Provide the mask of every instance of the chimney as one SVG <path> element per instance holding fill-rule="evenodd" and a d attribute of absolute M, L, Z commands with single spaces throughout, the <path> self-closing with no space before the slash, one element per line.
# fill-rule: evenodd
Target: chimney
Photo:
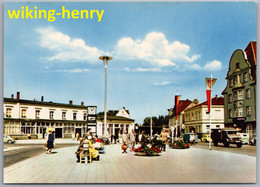
<path fill-rule="evenodd" d="M 41 96 L 41 102 L 44 102 L 44 96 Z"/>
<path fill-rule="evenodd" d="M 11 94 L 11 99 L 14 99 L 14 94 Z"/>
<path fill-rule="evenodd" d="M 19 102 L 20 98 L 20 92 L 17 92 L 17 99 Z"/>
<path fill-rule="evenodd" d="M 81 106 L 84 106 L 84 102 L 81 102 Z"/>
<path fill-rule="evenodd" d="M 69 100 L 69 104 L 72 105 L 73 101 L 72 103 L 72 100 Z"/>

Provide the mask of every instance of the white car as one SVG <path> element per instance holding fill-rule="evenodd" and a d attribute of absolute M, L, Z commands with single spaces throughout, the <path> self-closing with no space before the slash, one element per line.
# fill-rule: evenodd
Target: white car
<path fill-rule="evenodd" d="M 239 134 L 241 137 L 243 145 L 244 144 L 249 144 L 249 134 L 245 133 L 236 133 Z"/>

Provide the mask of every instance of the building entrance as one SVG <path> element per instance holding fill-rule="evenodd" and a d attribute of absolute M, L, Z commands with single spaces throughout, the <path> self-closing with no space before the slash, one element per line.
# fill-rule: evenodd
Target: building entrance
<path fill-rule="evenodd" d="M 82 129 L 80 128 L 76 128 L 75 131 L 75 136 L 78 132 L 79 133 L 79 137 L 82 137 Z"/>
<path fill-rule="evenodd" d="M 55 138 L 62 138 L 62 128 L 55 128 Z"/>

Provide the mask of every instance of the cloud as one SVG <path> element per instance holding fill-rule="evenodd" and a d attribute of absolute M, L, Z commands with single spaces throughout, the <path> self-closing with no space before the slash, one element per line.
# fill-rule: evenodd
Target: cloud
<path fill-rule="evenodd" d="M 209 62 L 203 66 L 201 66 L 198 64 L 194 64 L 188 65 L 188 68 L 191 70 L 196 70 L 211 71 L 216 71 L 221 70 L 222 66 L 222 63 L 220 61 L 214 60 L 210 62 Z"/>
<path fill-rule="evenodd" d="M 53 72 L 59 72 L 72 73 L 80 73 L 90 71 L 87 69 L 83 69 L 75 68 L 77 69 L 65 70 L 56 70 Z"/>
<path fill-rule="evenodd" d="M 73 62 L 84 62 L 96 64 L 99 56 L 106 55 L 113 56 L 114 59 L 122 61 L 130 60 L 134 60 L 140 64 L 137 64 L 138 68 L 127 67 L 123 70 L 130 72 L 155 72 L 172 71 L 172 68 L 176 69 L 197 71 L 200 70 L 205 70 L 216 71 L 222 69 L 222 63 L 216 60 L 209 62 L 204 66 L 199 65 L 198 63 L 193 63 L 201 56 L 197 54 L 189 55 L 191 47 L 186 44 L 176 41 L 169 42 L 165 35 L 160 32 L 151 32 L 147 34 L 143 40 L 137 39 L 135 40 L 130 37 L 121 38 L 114 47 L 114 51 L 110 52 L 105 52 L 93 46 L 89 46 L 83 39 L 73 38 L 63 33 L 56 30 L 52 27 L 45 28 L 38 28 L 37 31 L 40 35 L 40 40 L 39 44 L 41 47 L 51 51 L 51 55 L 43 58 L 48 61 Z M 57 70 L 60 72 L 76 73 L 83 72 L 86 70 L 75 69 L 73 70 Z"/>
<path fill-rule="evenodd" d="M 184 63 L 182 62 L 190 63 L 198 59 L 200 55 L 187 56 L 190 50 L 190 48 L 188 45 L 180 43 L 179 41 L 175 41 L 170 43 L 166 38 L 164 34 L 160 32 L 152 32 L 147 34 L 144 40 L 134 40 L 129 37 L 125 37 L 119 40 L 115 47 L 115 51 L 112 53 L 117 56 L 117 58 L 124 60 L 132 60 L 137 59 L 145 61 L 155 66 L 163 67 L 170 66 L 174 66 L 178 63 Z"/>
<path fill-rule="evenodd" d="M 153 83 L 153 85 L 158 86 L 165 86 L 171 84 L 171 82 L 167 81 L 163 81 L 159 83 Z"/>
<path fill-rule="evenodd" d="M 134 68 L 132 69 L 128 67 L 124 68 L 125 71 L 132 72 L 161 72 L 161 68 L 144 68 L 138 67 L 140 68 Z"/>
<path fill-rule="evenodd" d="M 207 63 L 204 67 L 205 70 L 211 70 L 212 71 L 221 70 L 222 66 L 222 63 L 220 61 L 214 60 L 214 61 Z"/>
<path fill-rule="evenodd" d="M 91 47 L 86 44 L 82 39 L 73 39 L 69 36 L 58 31 L 51 27 L 47 27 L 49 28 L 41 28 L 37 29 L 37 31 L 40 35 L 40 46 L 47 49 L 51 51 L 55 55 L 45 58 L 45 59 L 49 61 L 55 61 L 53 60 L 63 61 L 67 61 L 71 62 L 76 61 L 87 62 L 92 63 L 96 63 L 99 57 L 100 56 L 106 54 L 104 51 L 100 50 L 95 47 Z"/>

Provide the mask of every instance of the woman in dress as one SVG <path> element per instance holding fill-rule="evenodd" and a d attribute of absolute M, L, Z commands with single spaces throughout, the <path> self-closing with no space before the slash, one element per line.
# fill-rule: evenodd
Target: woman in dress
<path fill-rule="evenodd" d="M 50 132 L 47 137 L 47 153 L 49 154 L 53 153 L 51 152 L 54 147 L 53 142 L 54 144 L 54 131 L 48 131 Z"/>

